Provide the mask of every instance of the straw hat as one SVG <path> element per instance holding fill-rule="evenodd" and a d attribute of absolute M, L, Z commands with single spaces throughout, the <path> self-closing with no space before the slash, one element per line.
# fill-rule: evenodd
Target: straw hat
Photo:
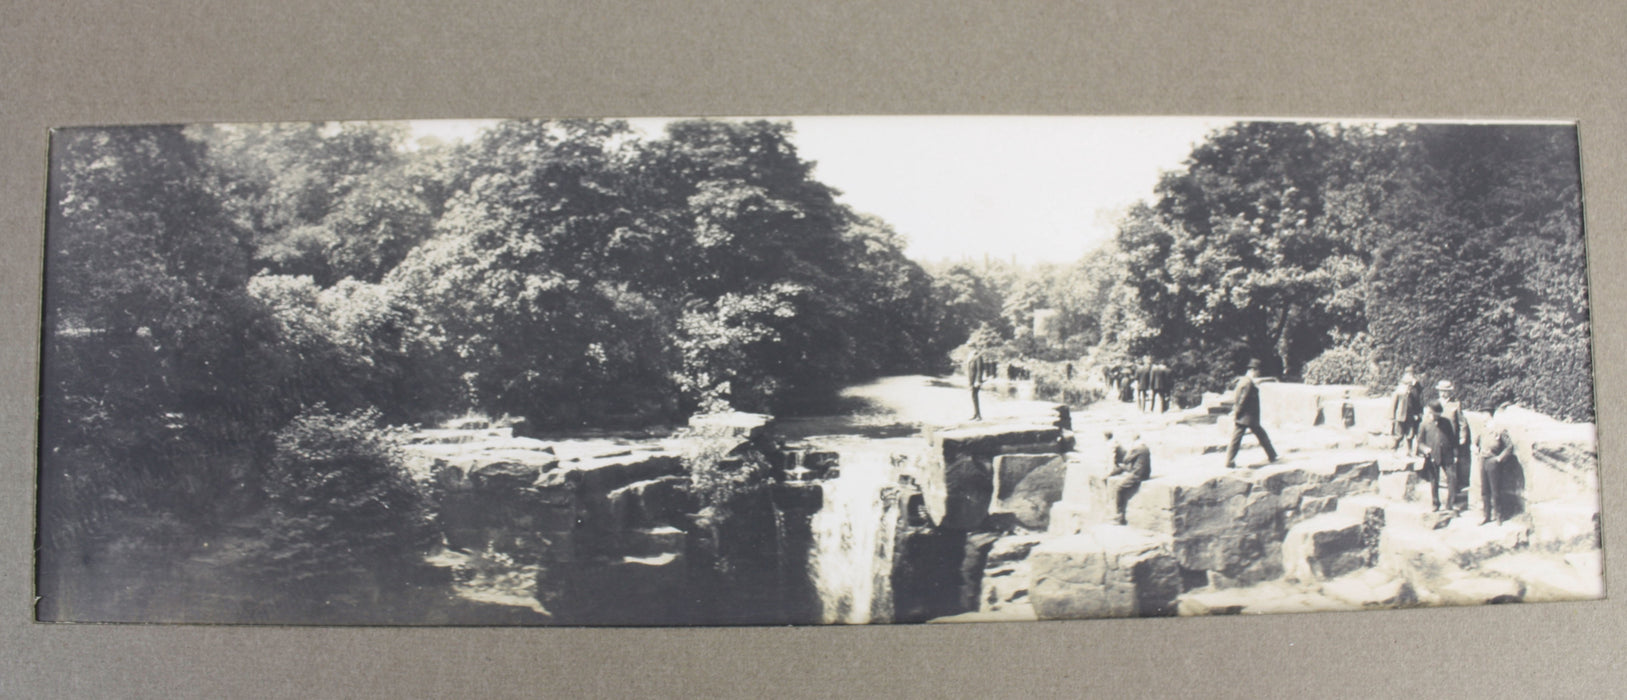
<path fill-rule="evenodd" d="M 1455 387 L 1451 381 L 1443 379 L 1435 387 L 1437 391 L 1451 391 L 1455 390 Z"/>

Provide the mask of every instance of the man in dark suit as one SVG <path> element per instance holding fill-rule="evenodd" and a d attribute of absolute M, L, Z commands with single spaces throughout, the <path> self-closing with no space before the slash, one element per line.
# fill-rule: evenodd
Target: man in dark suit
<path fill-rule="evenodd" d="M 1419 448 L 1425 458 L 1422 475 L 1430 484 L 1432 506 L 1435 511 L 1453 511 L 1453 504 L 1458 488 L 1458 473 L 1455 464 L 1459 449 L 1455 431 L 1450 421 L 1442 415 L 1442 403 L 1438 400 L 1431 400 L 1427 405 L 1419 434 Z M 1442 475 L 1447 478 L 1447 497 L 1443 508 L 1439 488 Z"/>
<path fill-rule="evenodd" d="M 1153 395 L 1153 402 L 1158 405 L 1158 412 L 1167 412 L 1169 408 L 1169 403 L 1173 385 L 1170 367 L 1159 361 L 1152 367 L 1150 378 Z"/>
<path fill-rule="evenodd" d="M 1152 372 L 1152 361 L 1150 356 L 1145 356 L 1142 365 L 1136 370 L 1136 397 L 1138 410 L 1150 412 L 1152 397 L 1151 376 Z"/>
<path fill-rule="evenodd" d="M 1252 432 L 1266 453 L 1269 462 L 1275 462 L 1278 456 L 1262 426 L 1259 393 L 1256 382 L 1261 364 L 1257 358 L 1249 362 L 1247 373 L 1239 379 L 1234 397 L 1233 418 L 1234 425 L 1226 457 L 1226 469 L 1235 468 L 1235 459 L 1245 432 Z"/>
<path fill-rule="evenodd" d="M 993 362 L 983 358 L 981 353 L 973 351 L 965 363 L 965 370 L 970 389 L 974 412 L 971 420 L 982 421 L 979 393 L 983 383 L 995 374 L 995 367 Z"/>
<path fill-rule="evenodd" d="M 1150 477 L 1150 451 L 1139 435 L 1133 433 L 1130 437 L 1131 446 L 1120 455 L 1120 450 L 1115 449 L 1115 463 L 1106 480 L 1110 490 L 1114 494 L 1116 511 L 1115 522 L 1120 525 L 1126 525 L 1126 510 L 1128 501 L 1139 489 L 1140 484 Z"/>

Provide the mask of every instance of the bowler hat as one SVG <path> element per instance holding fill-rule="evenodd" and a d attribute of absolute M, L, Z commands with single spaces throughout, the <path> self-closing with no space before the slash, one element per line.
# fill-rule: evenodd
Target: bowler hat
<path fill-rule="evenodd" d="M 1260 369 L 1262 365 L 1262 361 L 1257 358 L 1251 359 L 1248 363 L 1248 369 Z"/>

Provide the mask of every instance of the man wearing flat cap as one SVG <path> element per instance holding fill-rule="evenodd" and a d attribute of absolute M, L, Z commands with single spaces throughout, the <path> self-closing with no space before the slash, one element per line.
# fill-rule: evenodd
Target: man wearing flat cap
<path fill-rule="evenodd" d="M 1266 453 L 1268 462 L 1276 462 L 1277 455 L 1261 423 L 1259 391 L 1255 381 L 1258 377 L 1261 363 L 1257 358 L 1249 361 L 1247 373 L 1239 379 L 1234 398 L 1233 415 L 1234 425 L 1226 457 L 1226 469 L 1235 468 L 1235 459 L 1245 432 L 1252 432 Z"/>

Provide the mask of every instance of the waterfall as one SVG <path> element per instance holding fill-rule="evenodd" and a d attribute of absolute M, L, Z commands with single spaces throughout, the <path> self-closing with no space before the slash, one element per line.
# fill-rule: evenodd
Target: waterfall
<path fill-rule="evenodd" d="M 858 624 L 890 621 L 892 604 L 889 584 L 898 517 L 895 459 L 884 451 L 841 451 L 836 476 L 823 482 L 823 505 L 811 521 L 812 536 L 811 572 L 821 605 L 821 622 Z"/>

